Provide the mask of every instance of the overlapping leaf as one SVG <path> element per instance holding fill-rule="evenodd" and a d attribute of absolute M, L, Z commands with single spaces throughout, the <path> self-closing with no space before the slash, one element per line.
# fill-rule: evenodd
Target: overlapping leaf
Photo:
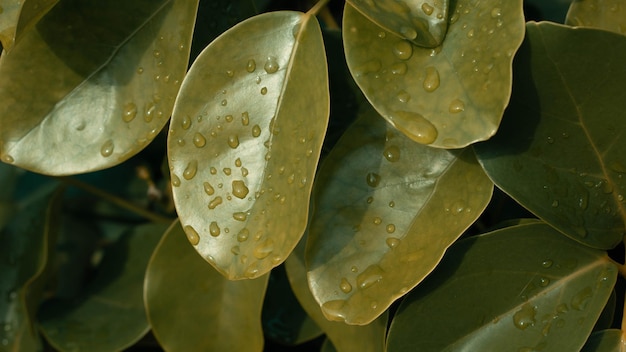
<path fill-rule="evenodd" d="M 593 333 L 589 338 L 587 342 L 581 350 L 583 352 L 618 352 L 622 351 L 623 347 L 622 338 L 623 332 L 618 329 L 608 329 Z"/>
<path fill-rule="evenodd" d="M 583 346 L 613 289 L 617 276 L 617 269 L 604 252 L 584 246 L 562 235 L 544 223 L 516 226 L 462 241 L 450 248 L 445 258 L 433 274 L 404 299 L 391 325 L 388 340 L 388 351 L 529 351 L 533 350 L 556 351 L 577 351 Z"/>
<path fill-rule="evenodd" d="M 626 145 L 623 141 L 626 121 L 623 117 L 626 106 L 623 84 L 626 80 L 626 70 L 623 60 L 626 55 L 626 37 L 605 31 L 581 28 L 577 29 L 545 22 L 527 24 L 527 37 L 516 58 L 514 87 L 511 102 L 500 130 L 496 136 L 489 141 L 476 146 L 478 157 L 487 172 L 497 185 L 521 204 L 553 226 L 573 238 L 593 247 L 606 249 L 614 247 L 621 241 L 625 231 L 626 207 L 624 200 L 626 193 Z"/>
<path fill-rule="evenodd" d="M 608 30 L 620 34 L 626 35 L 626 4 L 621 0 L 574 0 L 571 4 L 568 12 L 565 23 L 572 26 L 578 26 L 596 28 Z"/>
<path fill-rule="evenodd" d="M 443 41 L 446 34 L 448 23 L 448 14 L 449 0 L 427 0 L 423 1 L 411 0 L 381 0 L 377 1 L 357 0 L 347 0 L 351 5 L 365 16 L 382 27 L 398 36 L 406 39 L 419 46 L 428 47 L 435 47 L 440 45 Z"/>
<path fill-rule="evenodd" d="M 70 301 L 52 299 L 42 306 L 39 315 L 41 330 L 50 344 L 60 350 L 109 351 L 126 349 L 140 339 L 149 329 L 143 302 L 143 280 L 148 261 L 162 234 L 167 227 L 160 224 L 149 224 L 136 227 L 122 238 L 106 252 L 97 275 L 82 296 Z"/>
<path fill-rule="evenodd" d="M 89 3 L 67 0 L 61 1 L 30 30 L 26 31 L 12 49 L 4 54 L 0 61 L 0 123 L 3 127 L 0 131 L 0 160 L 45 174 L 72 174 L 100 169 L 120 163 L 135 154 L 151 141 L 166 123 L 187 66 L 191 36 L 197 1 L 171 0 L 120 0 Z"/>
<path fill-rule="evenodd" d="M 269 274 L 253 280 L 231 281 L 226 279 L 197 255 L 185 237 L 185 233 L 179 223 L 175 222 L 161 240 L 151 259 L 146 273 L 144 291 L 146 308 L 149 320 L 156 338 L 165 350 L 176 351 L 261 351 L 263 347 L 263 334 L 261 326 L 261 311 Z"/>
<path fill-rule="evenodd" d="M 417 142 L 445 148 L 460 148 L 477 141 L 486 140 L 496 132 L 511 91 L 512 59 L 524 36 L 524 20 L 521 1 L 493 1 L 459 0 L 450 2 L 450 23 L 446 37 L 442 45 L 434 49 L 420 48 L 388 32 L 369 20 L 348 4 L 344 11 L 344 40 L 349 67 L 356 81 L 376 110 L 391 124 Z"/>
<path fill-rule="evenodd" d="M 309 286 L 327 318 L 352 324 L 367 324 L 387 309 L 392 302 L 416 285 L 437 265 L 447 247 L 457 239 L 483 211 L 491 197 L 493 185 L 478 164 L 471 149 L 452 151 L 428 147 L 415 143 L 389 125 L 372 110 L 370 110 L 347 131 L 321 167 L 315 189 L 315 212 L 310 224 L 307 248 L 307 265 Z M 401 270 L 408 267 L 412 270 Z"/>
<path fill-rule="evenodd" d="M 364 326 L 360 326 L 348 325 L 341 322 L 329 321 L 322 312 L 319 305 L 311 293 L 308 284 L 304 258 L 305 250 L 305 237 L 298 245 L 287 259 L 285 265 L 290 283 L 294 293 L 302 306 L 310 316 L 326 334 L 328 338 L 324 345 L 328 346 L 324 351 L 332 350 L 341 352 L 345 351 L 380 352 L 384 351 L 385 339 L 388 317 L 388 313 L 386 312 L 369 324 Z"/>
<path fill-rule="evenodd" d="M 242 22 L 225 33 L 208 46 L 193 64 L 177 99 L 168 140 L 168 149 L 174 198 L 179 216 L 190 241 L 201 255 L 229 279 L 257 278 L 284 261 L 304 232 L 308 214 L 308 199 L 328 119 L 329 107 L 327 67 L 320 28 L 314 15 L 286 11 L 263 14 Z"/>

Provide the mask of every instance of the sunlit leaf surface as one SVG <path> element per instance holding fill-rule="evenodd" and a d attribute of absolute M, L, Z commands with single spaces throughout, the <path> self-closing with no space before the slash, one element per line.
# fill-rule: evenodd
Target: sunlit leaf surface
<path fill-rule="evenodd" d="M 620 352 L 623 350 L 622 337 L 623 334 L 621 330 L 617 329 L 609 329 L 607 330 L 599 331 L 592 334 L 584 346 L 581 350 L 581 352 Z"/>
<path fill-rule="evenodd" d="M 269 274 L 253 280 L 229 281 L 198 256 L 189 243 L 181 226 L 177 221 L 166 233 L 159 244 L 152 257 L 145 276 L 144 297 L 149 320 L 154 334 L 162 347 L 169 351 L 263 351 L 263 334 L 261 326 L 261 311 Z"/>
<path fill-rule="evenodd" d="M 308 199 L 328 119 L 329 105 L 327 67 L 320 28 L 315 17 L 303 13 L 286 11 L 262 14 L 240 23 L 211 43 L 194 63 L 184 82 L 176 104 L 168 140 L 168 149 L 174 198 L 179 216 L 190 241 L 204 258 L 230 279 L 254 278 L 262 275 L 285 260 L 304 232 L 308 214 Z"/>
<path fill-rule="evenodd" d="M 103 260 L 99 267 L 98 273 L 82 296 L 74 300 L 67 301 L 54 299 L 45 303 L 40 310 L 39 317 L 42 332 L 50 344 L 60 350 L 103 351 L 121 350 L 130 346 L 141 338 L 149 329 L 143 303 L 143 279 L 149 259 L 161 236 L 167 227 L 160 224 L 149 224 L 136 227 L 105 252 Z"/>
<path fill-rule="evenodd" d="M 535 214 L 571 237 L 593 247 L 609 249 L 621 242 L 625 230 L 626 208 L 624 201 L 626 189 L 626 143 L 624 143 L 626 101 L 623 85 L 626 80 L 626 67 L 623 60 L 626 55 L 626 37 L 605 31 L 581 28 L 577 29 L 545 22 L 527 24 L 527 37 L 516 58 L 514 87 L 511 101 L 498 134 L 489 141 L 475 146 L 478 156 L 486 171 L 499 187 Z"/>
<path fill-rule="evenodd" d="M 608 30 L 617 33 L 626 35 L 626 3 L 622 0 L 574 0 L 571 4 L 568 12 L 565 23 L 572 26 L 590 27 Z"/>
<path fill-rule="evenodd" d="M 122 162 L 138 152 L 154 138 L 167 121 L 187 65 L 197 1 L 175 0 L 122 0 L 90 2 L 65 0 L 60 2 L 38 22 L 34 28 L 25 32 L 15 46 L 0 59 L 0 142 L 0 160 L 25 168 L 47 174 L 72 174 L 105 168 Z"/>
<path fill-rule="evenodd" d="M 568 238 L 544 223 L 517 226 L 464 240 L 452 246 L 435 272 L 404 299 L 391 325 L 388 340 L 388 351 L 578 351 L 584 344 L 613 289 L 617 276 L 617 269 L 604 252 L 587 247 Z"/>
<path fill-rule="evenodd" d="M 0 42 L 5 51 L 9 49 L 13 44 L 15 38 L 15 34 L 19 18 L 19 16 L 22 6 L 22 0 L 0 0 Z"/>
<path fill-rule="evenodd" d="M 302 306 L 310 316 L 326 334 L 328 339 L 333 343 L 325 343 L 325 345 L 331 345 L 326 348 L 333 347 L 332 351 L 335 351 L 334 346 L 337 346 L 336 351 L 343 352 L 357 351 L 366 352 L 384 352 L 385 338 L 388 319 L 388 313 L 386 312 L 369 324 L 364 326 L 347 325 L 341 322 L 329 321 L 324 315 L 309 288 L 304 260 L 305 244 L 306 240 L 302 240 L 287 259 L 285 265 L 290 283 L 294 293 Z"/>
<path fill-rule="evenodd" d="M 521 43 L 524 35 L 524 20 L 521 0 L 480 2 L 475 0 L 459 0 L 450 2 L 450 23 L 447 35 L 442 45 L 434 49 L 420 48 L 386 31 L 362 15 L 348 4 L 344 11 L 344 40 L 348 64 L 356 81 L 368 99 L 381 115 L 395 127 L 417 142 L 445 148 L 459 148 L 481 140 L 486 140 L 496 132 L 511 91 L 511 63 L 515 52 Z"/>
<path fill-rule="evenodd" d="M 376 1 L 366 0 L 347 0 L 351 5 L 365 16 L 382 27 L 400 37 L 407 39 L 417 45 L 425 47 L 435 47 L 441 44 L 445 36 L 448 23 L 448 12 L 449 0 L 380 0 Z"/>
<path fill-rule="evenodd" d="M 310 224 L 307 248 L 307 264 L 309 284 L 327 318 L 352 324 L 367 324 L 387 309 L 392 302 L 416 285 L 437 265 L 446 250 L 475 220 L 483 211 L 491 197 L 493 185 L 477 162 L 471 149 L 452 151 L 424 146 L 414 142 L 388 124 L 371 109 L 349 129 L 326 159 L 319 172 L 315 190 L 315 212 Z"/>

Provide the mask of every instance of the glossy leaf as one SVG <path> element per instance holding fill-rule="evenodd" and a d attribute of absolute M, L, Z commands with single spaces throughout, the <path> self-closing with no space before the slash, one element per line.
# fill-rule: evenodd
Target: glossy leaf
<path fill-rule="evenodd" d="M 263 298 L 269 274 L 253 280 L 235 281 L 227 280 L 197 255 L 186 239 L 184 231 L 177 221 L 168 229 L 151 258 L 146 274 L 144 285 L 144 297 L 146 309 L 153 332 L 162 347 L 169 351 L 261 351 L 263 347 L 263 334 L 261 326 L 261 313 Z"/>
<path fill-rule="evenodd" d="M 132 232 L 128 233 L 109 249 L 105 253 L 97 274 L 83 295 L 73 300 L 52 299 L 43 305 L 39 313 L 40 328 L 48 342 L 58 350 L 107 351 L 121 350 L 130 346 L 140 339 L 149 329 L 143 303 L 143 280 L 148 261 L 166 226 L 159 224 L 149 224 L 136 227 Z"/>
<path fill-rule="evenodd" d="M 624 201 L 626 190 L 626 144 L 621 141 L 626 127 L 626 121 L 622 117 L 626 107 L 622 86 L 626 78 L 623 61 L 626 56 L 626 37 L 609 32 L 582 28 L 576 29 L 546 22 L 527 24 L 527 37 L 516 58 L 514 88 L 510 105 L 507 109 L 503 123 L 497 135 L 489 141 L 475 146 L 480 161 L 487 172 L 498 186 L 529 210 L 567 235 L 592 247 L 609 249 L 621 242 L 625 230 L 626 208 Z"/>
<path fill-rule="evenodd" d="M 610 31 L 621 34 L 626 35 L 626 4 L 621 0 L 574 0 L 571 4 L 565 21 L 566 25 L 596 28 Z"/>
<path fill-rule="evenodd" d="M 386 31 L 362 15 L 348 4 L 344 11 L 344 40 L 349 67 L 356 81 L 368 99 L 380 114 L 395 127 L 417 142 L 443 148 L 460 148 L 477 141 L 486 140 L 496 132 L 511 91 L 511 66 L 513 55 L 521 43 L 524 35 L 524 20 L 521 0 L 503 0 L 484 2 L 473 0 L 459 0 L 450 2 L 450 22 L 447 35 L 442 45 L 434 49 L 420 48 Z"/>
<path fill-rule="evenodd" d="M 448 14 L 449 0 L 427 0 L 423 1 L 411 0 L 381 0 L 377 1 L 359 0 L 347 0 L 351 5 L 369 19 L 389 31 L 398 36 L 408 40 L 419 46 L 428 47 L 432 48 L 440 45 L 443 41 L 446 34 L 448 23 Z"/>
<path fill-rule="evenodd" d="M 187 66 L 191 36 L 197 1 L 169 0 L 154 1 L 144 0 L 122 0 L 88 2 L 68 0 L 60 2 L 41 19 L 33 29 L 25 32 L 15 46 L 0 58 L 0 123 L 3 127 L 0 131 L 0 160 L 24 168 L 46 174 L 71 174 L 97 170 L 115 165 L 133 156 L 150 142 L 166 123 Z"/>
<path fill-rule="evenodd" d="M 564 236 L 543 222 L 512 227 L 462 241 L 452 246 L 435 272 L 404 299 L 391 325 L 388 340 L 388 351 L 529 351 L 533 350 L 552 351 L 577 351 L 583 346 L 613 289 L 617 276 L 617 268 L 604 252 L 584 246 Z"/>
<path fill-rule="evenodd" d="M 609 329 L 607 330 L 599 331 L 592 334 L 584 346 L 581 350 L 581 352 L 619 352 L 623 351 L 623 347 L 622 338 L 623 332 L 618 329 Z"/>
<path fill-rule="evenodd" d="M 275 12 L 256 16 L 233 27 L 208 46 L 193 64 L 177 99 L 168 141 L 168 149 L 174 198 L 179 216 L 190 241 L 201 255 L 229 279 L 254 278 L 264 274 L 284 261 L 302 235 L 307 221 L 310 190 L 328 120 L 329 106 L 327 67 L 320 28 L 314 16 L 297 12 Z"/>
<path fill-rule="evenodd" d="M 60 191 L 44 193 L 40 196 L 25 202 L 22 207 L 13 202 L 13 207 L 2 206 L 0 216 L 4 218 L 5 212 L 9 212 L 13 215 L 8 223 L 0 229 L 0 301 L 0 351 L 34 351 L 42 348 L 36 328 L 36 312 L 41 296 L 41 286 L 34 284 L 44 271 L 48 261 L 49 248 L 58 228 L 56 220 L 60 206 Z"/>
<path fill-rule="evenodd" d="M 471 149 L 452 151 L 428 147 L 415 143 L 389 125 L 371 109 L 349 129 L 326 159 L 319 172 L 315 188 L 316 209 L 310 224 L 307 248 L 307 263 L 309 286 L 327 318 L 352 324 L 367 324 L 387 309 L 391 303 L 420 282 L 439 262 L 447 248 L 477 219 L 489 202 L 494 186 L 477 163 Z M 399 270 L 408 266 L 412 270 Z"/>
<path fill-rule="evenodd" d="M 341 352 L 359 351 L 366 352 L 384 352 L 385 338 L 388 319 L 388 312 L 384 313 L 370 324 L 363 326 L 348 325 L 341 322 L 331 321 L 327 320 L 311 292 L 307 280 L 307 275 L 304 256 L 305 250 L 305 237 L 298 245 L 287 259 L 285 265 L 290 283 L 294 293 L 302 306 L 309 315 L 327 335 L 328 340 L 332 341 L 333 350 Z"/>
<path fill-rule="evenodd" d="M 4 0 L 0 2 L 0 42 L 2 45 L 4 51 L 8 50 L 13 45 L 20 12 L 23 5 L 21 0 Z"/>

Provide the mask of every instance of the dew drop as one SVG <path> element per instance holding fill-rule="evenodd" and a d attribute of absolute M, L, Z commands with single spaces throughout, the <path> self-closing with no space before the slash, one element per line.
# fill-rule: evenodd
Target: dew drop
<path fill-rule="evenodd" d="M 474 30 L 475 29 L 470 29 L 467 34 L 467 38 L 473 38 L 475 33 Z"/>
<path fill-rule="evenodd" d="M 136 116 L 137 112 L 137 106 L 133 103 L 132 102 L 125 105 L 124 108 L 122 116 L 123 121 L 128 122 L 132 121 Z"/>
<path fill-rule="evenodd" d="M 208 182 L 204 182 L 203 185 L 205 193 L 210 196 L 211 195 L 213 195 L 215 191 L 211 184 Z"/>
<path fill-rule="evenodd" d="M 341 291 L 347 294 L 348 293 L 352 291 L 352 286 L 348 281 L 346 278 L 342 278 L 339 286 L 340 286 Z"/>
<path fill-rule="evenodd" d="M 233 149 L 237 148 L 239 145 L 238 135 L 230 135 L 227 142 L 230 148 L 231 147 Z"/>
<path fill-rule="evenodd" d="M 400 90 L 397 95 L 398 102 L 399 101 L 403 103 L 407 103 L 411 98 L 411 95 L 404 90 Z"/>
<path fill-rule="evenodd" d="M 407 70 L 407 65 L 404 63 L 402 62 L 401 62 L 393 64 L 390 68 L 392 74 L 397 75 L 402 75 L 406 74 Z"/>
<path fill-rule="evenodd" d="M 386 227 L 386 231 L 391 234 L 391 233 L 395 232 L 395 225 L 393 224 L 388 224 Z"/>
<path fill-rule="evenodd" d="M 229 123 L 233 121 L 233 116 L 231 115 L 226 115 L 225 117 L 225 121 Z"/>
<path fill-rule="evenodd" d="M 255 137 L 259 137 L 261 133 L 261 130 L 259 126 L 258 125 L 254 125 L 252 129 L 252 136 Z"/>
<path fill-rule="evenodd" d="M 408 41 L 402 40 L 403 41 L 399 41 L 394 45 L 393 50 L 394 55 L 399 59 L 403 60 L 407 60 L 412 56 L 413 50 L 412 44 Z"/>
<path fill-rule="evenodd" d="M 458 99 L 455 99 L 450 103 L 449 108 L 449 112 L 452 113 L 459 113 L 465 110 L 465 106 L 464 102 Z"/>
<path fill-rule="evenodd" d="M 220 235 L 221 231 L 216 221 L 212 221 L 209 226 L 209 232 L 211 236 L 216 237 Z"/>
<path fill-rule="evenodd" d="M 221 197 L 219 196 L 217 197 L 216 197 L 212 200 L 209 202 L 208 207 L 210 209 L 214 209 L 221 204 L 222 204 L 223 201 Z"/>
<path fill-rule="evenodd" d="M 425 2 L 421 5 L 421 8 L 424 13 L 425 14 L 429 16 L 433 13 L 434 7 L 429 4 Z"/>
<path fill-rule="evenodd" d="M 361 289 L 366 289 L 380 282 L 383 278 L 384 271 L 377 265 L 372 265 L 368 267 L 362 272 L 358 275 L 356 280 L 357 286 Z"/>
<path fill-rule="evenodd" d="M 264 67 L 264 69 L 267 73 L 272 74 L 278 71 L 279 67 L 279 65 L 276 58 L 275 57 L 269 56 L 266 60 Z"/>
<path fill-rule="evenodd" d="M 193 143 L 196 147 L 201 148 L 205 146 L 206 144 L 206 140 L 204 136 L 201 133 L 197 132 L 194 135 L 193 139 Z"/>
<path fill-rule="evenodd" d="M 410 27 L 403 27 L 400 29 L 400 33 L 406 38 L 412 40 L 416 38 L 417 37 L 417 33 L 416 30 Z"/>
<path fill-rule="evenodd" d="M 248 195 L 249 191 L 243 180 L 235 180 L 233 181 L 232 182 L 232 194 L 238 198 L 243 199 Z"/>
<path fill-rule="evenodd" d="M 113 141 L 109 139 L 103 144 L 100 151 L 102 156 L 104 157 L 108 157 L 112 155 L 114 150 L 114 145 Z"/>
<path fill-rule="evenodd" d="M 390 162 L 397 162 L 400 158 L 400 151 L 398 147 L 396 146 L 388 146 L 383 152 L 384 157 Z"/>
<path fill-rule="evenodd" d="M 544 268 L 548 268 L 552 267 L 553 263 L 553 261 L 551 259 L 547 259 L 545 260 L 541 263 L 541 266 Z"/>
<path fill-rule="evenodd" d="M 343 309 L 346 302 L 345 300 L 332 300 L 324 303 L 321 307 L 324 314 L 327 319 L 331 321 L 344 322 L 346 318 L 345 312 L 344 314 Z"/>
<path fill-rule="evenodd" d="M 397 247 L 400 244 L 401 240 L 397 238 L 391 237 L 386 239 L 386 243 L 389 248 L 393 249 Z"/>
<path fill-rule="evenodd" d="M 242 125 L 244 126 L 248 126 L 249 122 L 249 115 L 247 111 L 242 113 Z"/>
<path fill-rule="evenodd" d="M 2 161 L 6 163 L 12 163 L 14 162 L 14 158 L 10 155 L 6 154 L 2 156 Z"/>
<path fill-rule="evenodd" d="M 197 160 L 193 160 L 188 163 L 188 164 L 183 173 L 183 177 L 187 180 L 191 180 L 196 175 L 197 171 Z"/>
<path fill-rule="evenodd" d="M 180 186 L 181 182 L 179 178 L 176 174 L 172 174 L 171 177 L 171 182 L 172 186 L 176 187 Z"/>
<path fill-rule="evenodd" d="M 426 72 L 425 77 L 423 83 L 423 87 L 425 91 L 430 92 L 434 92 L 440 85 L 440 79 L 438 70 L 434 67 L 431 66 L 426 68 Z"/>
<path fill-rule="evenodd" d="M 245 228 L 244 228 L 237 234 L 237 238 L 238 242 L 245 242 L 249 237 L 249 230 Z"/>
<path fill-rule="evenodd" d="M 263 259 L 267 257 L 271 254 L 274 249 L 274 244 L 273 240 L 269 239 L 266 239 L 266 240 L 253 249 L 253 255 L 258 259 Z"/>
<path fill-rule="evenodd" d="M 226 167 L 227 168 L 223 168 L 223 171 L 226 176 L 230 176 L 232 171 L 230 168 Z"/>
<path fill-rule="evenodd" d="M 222 100 L 220 104 L 222 105 L 220 106 L 226 106 L 227 104 L 227 100 L 225 99 L 223 100 Z"/>
<path fill-rule="evenodd" d="M 379 183 L 381 178 L 380 175 L 379 175 L 375 173 L 368 173 L 366 177 L 366 181 L 369 186 L 372 187 L 377 187 Z"/>
<path fill-rule="evenodd" d="M 396 111 L 393 116 L 394 124 L 396 128 L 404 133 L 413 140 L 422 144 L 431 144 L 437 139 L 438 133 L 436 127 L 421 115 L 416 113 L 403 111 Z"/>
<path fill-rule="evenodd" d="M 370 197 L 367 198 L 366 201 L 369 205 L 370 204 L 373 202 L 374 198 L 370 196 Z"/>
<path fill-rule="evenodd" d="M 256 67 L 256 63 L 254 59 L 250 59 L 247 63 L 246 70 L 247 72 L 251 73 L 255 71 Z"/>
<path fill-rule="evenodd" d="M 518 329 L 523 330 L 535 324 L 535 318 L 536 312 L 535 308 L 528 304 L 524 304 L 521 309 L 516 312 L 513 318 L 514 324 Z"/>
<path fill-rule="evenodd" d="M 376 225 L 380 225 L 382 223 L 382 219 L 380 217 L 376 217 L 373 219 L 373 223 Z"/>
<path fill-rule="evenodd" d="M 217 169 L 214 167 L 210 167 L 210 172 L 212 175 L 216 175 L 217 173 Z"/>
<path fill-rule="evenodd" d="M 184 231 L 190 243 L 195 246 L 199 243 L 200 238 L 196 230 L 190 225 L 186 225 L 185 227 L 184 225 Z"/>
<path fill-rule="evenodd" d="M 247 168 L 243 167 L 241 168 L 242 176 L 246 177 L 247 176 L 249 172 Z"/>
<path fill-rule="evenodd" d="M 550 281 L 550 279 L 545 277 L 541 277 L 539 281 L 539 285 L 542 287 L 545 287 L 549 285 Z"/>
<path fill-rule="evenodd" d="M 266 87 L 262 87 L 260 92 L 262 96 L 263 95 L 266 95 L 267 93 L 267 89 Z"/>
<path fill-rule="evenodd" d="M 189 116 L 185 116 L 182 121 L 181 123 L 181 127 L 185 130 L 186 130 L 190 128 L 192 122 L 190 117 Z"/>
<path fill-rule="evenodd" d="M 235 161 L 235 166 L 237 167 L 241 167 L 242 165 L 241 159 L 239 158 L 238 157 Z"/>
<path fill-rule="evenodd" d="M 496 7 L 497 8 L 493 8 L 491 12 L 491 17 L 493 18 L 497 18 L 501 16 L 501 9 Z"/>
<path fill-rule="evenodd" d="M 245 221 L 247 218 L 247 213 L 243 212 L 237 212 L 233 213 L 233 218 L 238 221 Z"/>

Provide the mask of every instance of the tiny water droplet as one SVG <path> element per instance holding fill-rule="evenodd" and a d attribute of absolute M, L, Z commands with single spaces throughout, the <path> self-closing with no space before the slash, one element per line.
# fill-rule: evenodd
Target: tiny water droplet
<path fill-rule="evenodd" d="M 223 168 L 223 171 L 226 176 L 230 176 L 232 172 L 231 168 L 225 167 L 227 168 Z"/>
<path fill-rule="evenodd" d="M 449 108 L 449 112 L 452 113 L 459 113 L 465 110 L 465 106 L 464 102 L 458 99 L 454 99 L 450 104 Z"/>
<path fill-rule="evenodd" d="M 492 18 L 496 18 L 501 16 L 501 9 L 496 7 L 497 8 L 493 8 L 491 12 L 491 16 Z"/>
<path fill-rule="evenodd" d="M 197 160 L 193 160 L 188 163 L 188 164 L 183 173 L 183 177 L 187 180 L 191 180 L 196 175 L 197 171 Z"/>
<path fill-rule="evenodd" d="M 377 187 L 379 183 L 381 178 L 380 175 L 379 175 L 375 173 L 368 173 L 366 177 L 366 181 L 369 186 L 372 187 Z"/>
<path fill-rule="evenodd" d="M 383 279 L 384 271 L 377 265 L 372 265 L 367 267 L 363 272 L 358 275 L 356 279 L 357 285 L 360 289 L 366 289 L 378 283 Z"/>
<path fill-rule="evenodd" d="M 386 239 L 386 243 L 389 248 L 393 249 L 397 247 L 400 244 L 401 240 L 397 238 L 391 237 L 390 237 Z"/>
<path fill-rule="evenodd" d="M 429 4 L 425 2 L 421 5 L 421 7 L 422 11 L 428 16 L 429 16 L 433 13 L 434 7 Z"/>
<path fill-rule="evenodd" d="M 227 104 L 227 100 L 225 99 L 223 100 L 222 100 L 220 104 L 222 105 L 220 106 L 226 106 Z"/>
<path fill-rule="evenodd" d="M 238 232 L 237 239 L 239 242 L 245 242 L 249 237 L 249 230 L 245 228 Z"/>
<path fill-rule="evenodd" d="M 114 150 L 114 145 L 113 141 L 109 139 L 103 144 L 100 151 L 102 156 L 104 157 L 108 157 L 112 155 Z"/>
<path fill-rule="evenodd" d="M 247 63 L 246 70 L 247 72 L 251 73 L 255 71 L 256 67 L 256 63 L 254 59 L 250 59 Z"/>
<path fill-rule="evenodd" d="M 176 187 L 180 186 L 181 182 L 179 178 L 176 174 L 172 174 L 171 177 L 171 182 L 172 186 Z"/>
<path fill-rule="evenodd" d="M 232 194 L 238 198 L 243 199 L 248 195 L 249 191 L 243 180 L 235 180 L 233 181 L 232 182 Z"/>
<path fill-rule="evenodd" d="M 266 95 L 267 93 L 267 89 L 266 87 L 262 87 L 260 92 L 262 96 L 263 95 Z"/>
<path fill-rule="evenodd" d="M 233 213 L 233 218 L 238 221 L 245 221 L 247 218 L 247 213 L 243 212 L 237 212 Z"/>
<path fill-rule="evenodd" d="M 264 67 L 264 69 L 267 73 L 272 74 L 278 71 L 279 67 L 279 65 L 276 58 L 272 56 L 268 56 L 266 60 Z"/>
<path fill-rule="evenodd" d="M 124 107 L 123 113 L 122 115 L 123 121 L 128 122 L 132 121 L 136 116 L 137 112 L 137 107 L 134 103 L 130 102 L 132 103 L 127 103 Z"/>
<path fill-rule="evenodd" d="M 190 117 L 189 116 L 185 116 L 181 122 L 181 127 L 185 130 L 189 129 L 191 125 L 192 122 Z"/>
<path fill-rule="evenodd" d="M 395 225 L 393 224 L 388 224 L 386 227 L 386 231 L 391 234 L 391 233 L 395 232 Z"/>
<path fill-rule="evenodd" d="M 382 219 L 380 217 L 376 217 L 373 219 L 373 223 L 376 225 L 380 225 L 382 223 Z"/>
<path fill-rule="evenodd" d="M 190 243 L 195 246 L 199 243 L 200 238 L 196 230 L 190 225 L 186 225 L 185 227 L 184 225 L 184 231 Z"/>
<path fill-rule="evenodd" d="M 247 111 L 242 113 L 242 125 L 244 126 L 248 126 L 249 122 L 249 115 Z"/>
<path fill-rule="evenodd" d="M 393 52 L 396 57 L 401 60 L 407 60 L 411 57 L 413 52 L 413 48 L 411 43 L 405 40 L 401 40 L 396 43 L 393 48 Z"/>
<path fill-rule="evenodd" d="M 550 281 L 550 279 L 545 277 L 541 277 L 539 283 L 540 286 L 545 287 L 549 285 Z"/>
<path fill-rule="evenodd" d="M 400 149 L 396 146 L 388 146 L 383 152 L 384 157 L 390 162 L 397 162 L 400 158 Z"/>
<path fill-rule="evenodd" d="M 254 125 L 252 129 L 252 136 L 255 137 L 259 137 L 261 133 L 261 130 L 259 126 L 258 125 Z"/>
<path fill-rule="evenodd" d="M 346 278 L 342 278 L 340 283 L 340 287 L 341 291 L 347 294 L 348 293 L 352 291 L 352 285 L 350 284 Z"/>
<path fill-rule="evenodd" d="M 12 163 L 14 162 L 14 158 L 10 155 L 6 154 L 2 156 L 2 161 L 6 163 Z"/>
<path fill-rule="evenodd" d="M 209 232 L 211 236 L 216 237 L 220 235 L 221 231 L 216 221 L 212 221 L 209 226 Z"/>
<path fill-rule="evenodd" d="M 399 101 L 403 103 L 407 103 L 411 98 L 411 96 L 409 93 L 404 90 L 400 90 L 397 95 L 398 102 Z"/>
<path fill-rule="evenodd" d="M 553 263 L 554 262 L 550 259 L 548 259 L 544 260 L 541 264 L 541 266 L 545 268 L 549 268 L 552 267 Z"/>
<path fill-rule="evenodd" d="M 440 78 L 438 70 L 434 67 L 430 66 L 426 68 L 426 70 L 425 77 L 423 83 L 423 87 L 425 91 L 430 92 L 434 92 L 440 85 Z"/>

